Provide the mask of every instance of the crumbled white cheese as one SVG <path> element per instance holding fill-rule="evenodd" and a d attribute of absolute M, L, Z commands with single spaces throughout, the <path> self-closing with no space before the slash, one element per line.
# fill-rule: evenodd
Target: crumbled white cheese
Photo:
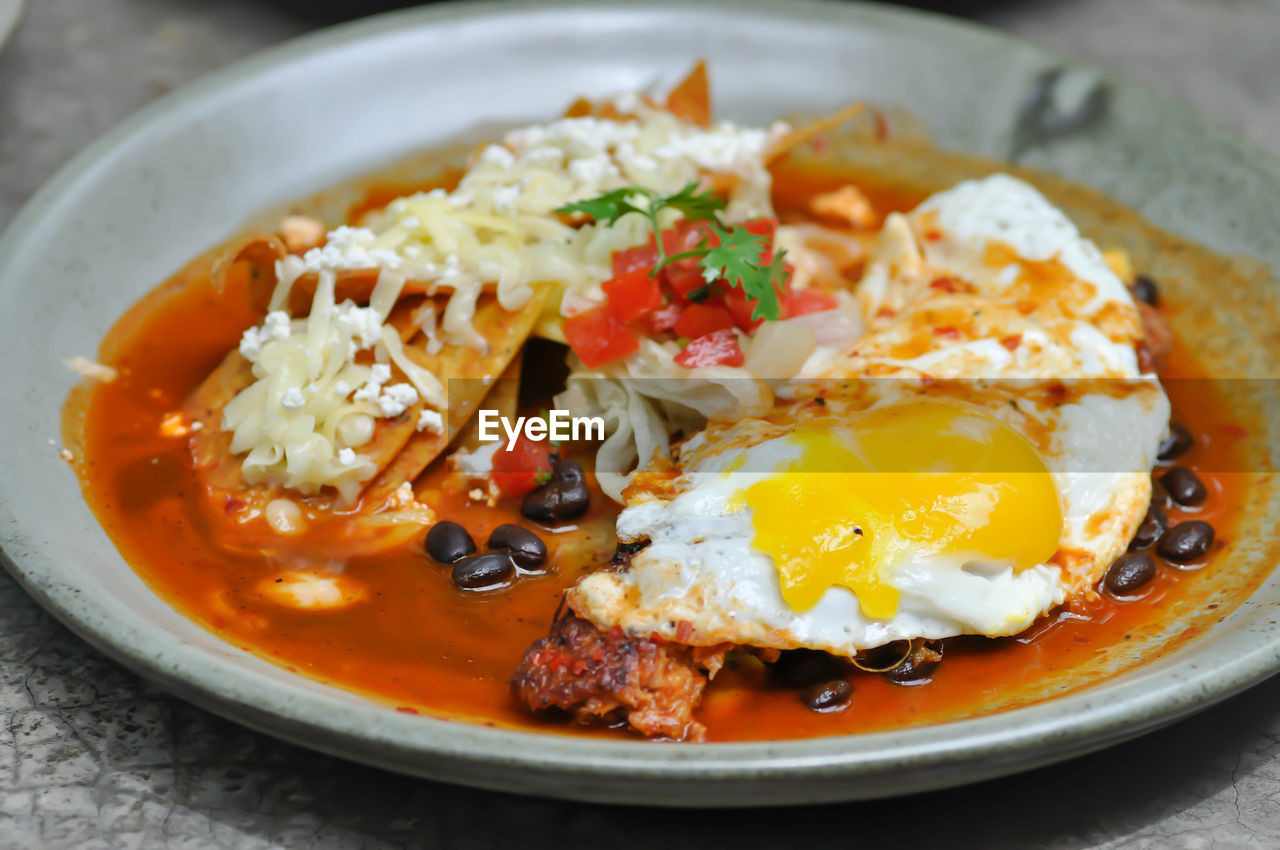
<path fill-rule="evenodd" d="M 109 383 L 115 380 L 118 376 L 118 370 L 84 357 L 78 357 L 63 358 L 63 362 L 66 367 L 83 378 Z"/>
<path fill-rule="evenodd" d="M 488 477 L 492 471 L 494 454 L 505 444 L 501 439 L 490 442 L 486 442 L 471 452 L 457 451 L 451 456 L 451 460 L 456 470 L 470 478 L 477 479 L 483 479 Z"/>
<path fill-rule="evenodd" d="M 285 390 L 281 398 L 281 405 L 287 409 L 294 410 L 301 409 L 305 404 L 305 399 L 301 389 L 294 387 L 290 387 Z"/>
<path fill-rule="evenodd" d="M 273 310 L 267 314 L 262 325 L 247 329 L 242 336 L 239 348 L 241 355 L 251 362 L 255 362 L 260 354 L 263 346 L 270 341 L 287 339 L 291 332 L 291 320 L 287 312 L 279 310 Z"/>
<path fill-rule="evenodd" d="M 377 403 L 383 417 L 389 417 L 398 416 L 418 401 L 418 394 L 411 384 L 403 383 L 397 383 L 384 388 Z"/>
<path fill-rule="evenodd" d="M 429 433 L 442 434 L 444 431 L 444 421 L 442 415 L 437 411 L 423 408 L 420 412 L 417 427 L 418 431 L 428 431 Z"/>

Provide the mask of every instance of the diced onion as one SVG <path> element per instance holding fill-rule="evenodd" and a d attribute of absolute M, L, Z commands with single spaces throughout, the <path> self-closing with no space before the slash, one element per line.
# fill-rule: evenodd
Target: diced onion
<path fill-rule="evenodd" d="M 754 335 L 746 353 L 745 369 L 756 377 L 764 379 L 784 379 L 794 377 L 817 347 L 816 334 L 808 325 L 794 321 L 765 322 Z"/>

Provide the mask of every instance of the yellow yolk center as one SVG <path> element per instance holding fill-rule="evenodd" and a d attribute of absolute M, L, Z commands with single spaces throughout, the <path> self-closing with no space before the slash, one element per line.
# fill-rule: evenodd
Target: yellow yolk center
<path fill-rule="evenodd" d="M 753 546 L 771 557 L 779 572 L 783 598 L 794 611 L 808 610 L 835 584 L 854 591 L 866 616 L 884 620 L 896 615 L 900 593 L 886 581 L 886 568 L 908 558 L 936 555 L 958 556 L 986 564 L 1008 564 L 1018 571 L 1047 561 L 1058 548 L 1063 523 L 1061 503 L 1048 468 L 1035 448 L 1011 427 L 982 412 L 956 404 L 923 400 L 863 412 L 850 420 L 821 420 L 803 424 L 786 439 L 800 445 L 800 457 L 779 466 L 777 471 L 739 492 L 732 501 L 752 509 Z"/>

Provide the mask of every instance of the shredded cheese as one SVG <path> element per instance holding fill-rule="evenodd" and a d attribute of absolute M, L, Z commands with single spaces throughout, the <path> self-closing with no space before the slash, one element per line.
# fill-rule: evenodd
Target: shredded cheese
<path fill-rule="evenodd" d="M 275 305 L 282 305 L 294 280 L 306 273 L 380 268 L 454 292 L 442 318 L 440 333 L 445 343 L 484 346 L 469 324 L 484 284 L 494 284 L 501 305 L 516 310 L 532 295 L 531 284 L 551 281 L 569 292 L 599 300 L 599 284 L 611 276 L 610 259 L 614 251 L 643 243 L 651 235 L 644 217 L 631 214 L 612 226 L 585 225 L 575 228 L 561 221 L 554 211 L 564 205 L 627 185 L 639 185 L 669 193 L 714 174 L 734 176 L 726 217 L 738 221 L 770 213 L 770 179 L 763 157 L 768 146 L 788 129 L 780 123 L 768 128 L 743 128 L 726 122 L 707 129 L 687 124 L 664 111 L 637 105 L 635 119 L 570 118 L 514 130 L 501 143 L 485 147 L 475 158 L 453 193 L 438 189 L 397 199 L 387 206 L 386 213 L 373 227 L 339 227 L 329 233 L 325 245 L 280 261 Z"/>
<path fill-rule="evenodd" d="M 309 317 L 295 320 L 282 311 L 271 311 L 262 324 L 243 333 L 239 353 L 252 363 L 255 381 L 235 396 L 224 409 L 222 427 L 233 432 L 231 452 L 246 453 L 241 469 L 249 484 L 271 483 L 311 495 L 328 485 L 335 488 L 344 502 L 353 502 L 363 484 L 377 471 L 374 463 L 354 450 L 372 440 L 375 419 L 399 416 L 423 400 L 443 408 L 444 400 L 438 380 L 406 358 L 395 330 L 384 323 L 404 281 L 395 275 L 379 281 L 368 308 L 350 302 L 334 303 L 334 274 L 320 274 Z M 410 382 L 392 382 L 392 362 L 401 369 Z M 373 351 L 374 363 L 356 363 L 357 353 Z"/>
<path fill-rule="evenodd" d="M 337 227 L 315 248 L 280 259 L 269 313 L 261 325 L 245 332 L 238 350 L 253 366 L 254 382 L 225 406 L 222 427 L 233 432 L 231 452 L 245 455 L 241 468 L 248 483 L 273 483 L 308 495 L 330 486 L 349 504 L 377 470 L 373 462 L 355 451 L 373 438 L 375 420 L 416 412 L 417 430 L 443 434 L 445 397 L 442 380 L 409 357 L 397 330 L 385 322 L 408 279 L 429 284 L 428 293 L 451 292 L 441 317 L 428 303 L 410 319 L 426 335 L 428 355 L 447 345 L 467 345 L 485 352 L 488 343 L 471 325 L 483 287 L 494 284 L 499 304 L 511 311 L 525 305 L 536 282 L 559 285 L 562 297 L 551 299 L 565 313 L 603 300 L 600 284 L 610 277 L 613 252 L 644 243 L 652 236 L 646 217 L 632 213 L 610 226 L 590 223 L 575 227 L 559 218 L 556 209 L 615 188 L 636 184 L 669 193 L 714 175 L 729 179 L 727 219 L 742 220 L 770 214 L 770 180 L 763 153 L 788 128 L 742 128 L 725 122 L 710 128 L 696 127 L 637 101 L 630 119 L 570 118 L 516 130 L 476 155 L 455 191 L 436 190 L 396 199 L 372 227 Z M 344 270 L 380 270 L 368 307 L 334 300 L 336 274 Z M 286 307 L 294 282 L 309 273 L 318 280 L 308 317 L 292 319 Z M 393 366 L 406 380 L 392 381 Z"/>

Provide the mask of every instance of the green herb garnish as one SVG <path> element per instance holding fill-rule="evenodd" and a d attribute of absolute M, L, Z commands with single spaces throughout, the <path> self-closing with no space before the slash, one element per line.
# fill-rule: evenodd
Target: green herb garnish
<path fill-rule="evenodd" d="M 655 275 L 670 262 L 697 257 L 706 285 L 688 293 L 691 300 L 702 300 L 709 296 L 711 283 L 722 279 L 756 301 L 752 318 L 774 320 L 781 318 L 779 294 L 786 284 L 785 251 L 777 251 L 771 263 L 763 264 L 759 257 L 770 246 L 765 236 L 752 233 L 743 227 L 729 227 L 719 216 L 726 206 L 725 200 L 710 190 L 699 192 L 697 182 L 690 182 L 675 194 L 666 195 L 641 187 L 633 186 L 612 190 L 594 198 L 566 205 L 555 211 L 560 214 L 582 214 L 610 227 L 626 214 L 638 213 L 649 219 L 653 230 L 658 256 L 650 275 Z M 695 249 L 668 256 L 662 243 L 658 214 L 665 209 L 677 210 L 687 221 L 706 221 L 719 244 L 712 246 L 710 240 L 704 238 Z"/>

